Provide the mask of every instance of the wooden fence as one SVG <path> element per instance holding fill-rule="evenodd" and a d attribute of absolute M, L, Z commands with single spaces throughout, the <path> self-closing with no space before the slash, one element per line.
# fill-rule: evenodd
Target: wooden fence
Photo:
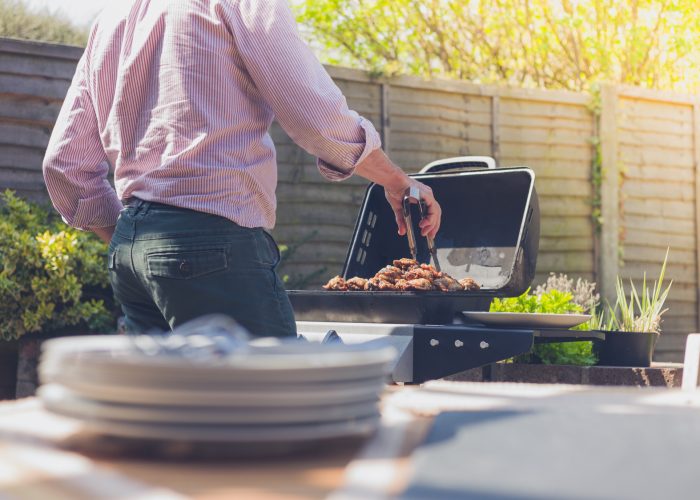
<path fill-rule="evenodd" d="M 657 350 L 657 359 L 680 359 L 686 334 L 698 330 L 698 222 L 700 218 L 697 198 L 700 139 L 698 101 L 689 97 L 607 86 L 599 96 L 568 92 L 513 89 L 451 81 L 424 81 L 410 76 L 376 81 L 361 71 L 332 67 L 327 69 L 347 97 L 349 105 L 377 125 L 389 155 L 408 171 L 416 171 L 434 159 L 463 155 L 493 155 L 501 166 L 526 165 L 535 169 L 542 210 L 542 233 L 537 282 L 542 282 L 550 271 L 598 281 L 605 296 L 612 296 L 616 274 L 639 280 L 645 270 L 655 277 L 668 246 L 671 250 L 669 274 L 675 281 L 663 335 Z M 33 199 L 46 199 L 40 167 L 51 129 L 81 52 L 78 48 L 0 39 L 0 188 L 9 187 Z M 318 174 L 314 159 L 294 145 L 277 124 L 272 131 L 279 155 L 278 224 L 274 234 L 280 242 L 291 244 L 295 252 L 283 271 L 301 278 L 324 268 L 312 286 L 340 271 L 366 184 L 356 177 L 342 183 L 328 183 Z"/>

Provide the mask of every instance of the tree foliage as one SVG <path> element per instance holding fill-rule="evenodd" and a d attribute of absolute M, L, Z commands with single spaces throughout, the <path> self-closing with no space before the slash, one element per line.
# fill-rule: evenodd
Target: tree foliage
<path fill-rule="evenodd" d="M 605 81 L 654 88 L 695 91 L 700 87 L 700 57 L 697 48 L 700 37 L 700 11 L 697 0 L 297 0 L 296 5 L 298 18 L 313 44 L 320 47 L 324 62 L 350 65 L 385 74 L 411 74 L 429 77 L 444 76 L 468 80 L 479 83 L 502 83 L 530 87 L 584 90 L 596 82 Z"/>
<path fill-rule="evenodd" d="M 0 0 L 0 37 L 14 38 L 50 42 L 80 46 L 84 46 L 87 40 L 87 30 L 73 25 L 71 21 L 48 11 L 38 12 L 31 9 L 19 0 Z"/>

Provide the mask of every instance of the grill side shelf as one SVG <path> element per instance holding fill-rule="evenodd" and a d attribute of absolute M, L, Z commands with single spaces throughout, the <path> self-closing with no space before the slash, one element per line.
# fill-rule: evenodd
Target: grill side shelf
<path fill-rule="evenodd" d="M 495 329 L 489 328 L 416 325 L 414 329 L 413 356 L 413 383 L 419 383 L 444 377 L 513 357 L 530 351 L 534 344 L 534 330 Z"/>

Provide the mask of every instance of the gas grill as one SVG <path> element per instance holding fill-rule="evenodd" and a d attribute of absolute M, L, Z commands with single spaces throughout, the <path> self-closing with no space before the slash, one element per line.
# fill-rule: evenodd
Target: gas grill
<path fill-rule="evenodd" d="M 299 333 L 310 339 L 320 339 L 333 329 L 346 344 L 383 338 L 395 345 L 401 354 L 393 372 L 394 382 L 417 383 L 446 376 L 529 352 L 536 342 L 604 340 L 604 333 L 528 328 L 515 325 L 506 328 L 480 325 L 470 321 L 461 313 L 465 311 L 488 311 L 491 301 L 497 297 L 516 297 L 525 292 L 534 280 L 539 243 L 540 214 L 534 172 L 526 167 L 495 168 L 495 160 L 487 157 L 460 157 L 433 162 L 413 177 L 430 186 L 443 209 L 441 229 L 434 242 L 443 271 L 457 279 L 471 277 L 482 286 L 480 291 L 447 292 L 337 291 L 290 291 L 289 296 L 295 311 Z M 385 199 L 383 188 L 372 183 L 367 189 L 347 255 L 342 275 L 347 279 L 354 276 L 369 278 L 393 260 L 410 255 L 407 239 L 397 234 L 394 214 Z M 417 241 L 418 261 L 430 262 L 431 254 L 424 238 Z"/>

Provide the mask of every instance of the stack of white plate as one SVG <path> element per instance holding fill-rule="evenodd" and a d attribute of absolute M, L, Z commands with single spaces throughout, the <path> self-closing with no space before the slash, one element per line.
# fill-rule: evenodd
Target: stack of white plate
<path fill-rule="evenodd" d="M 40 369 L 43 384 L 38 393 L 47 410 L 81 420 L 89 431 L 104 435 L 145 439 L 227 443 L 305 442 L 324 439 L 369 434 L 377 427 L 379 418 L 378 404 L 390 366 L 396 355 L 394 348 L 385 344 L 331 345 L 300 342 L 259 346 L 251 345 L 239 352 L 217 359 L 192 359 L 163 355 L 149 355 L 134 348 L 132 340 L 124 336 L 96 336 L 55 339 L 45 343 Z"/>

